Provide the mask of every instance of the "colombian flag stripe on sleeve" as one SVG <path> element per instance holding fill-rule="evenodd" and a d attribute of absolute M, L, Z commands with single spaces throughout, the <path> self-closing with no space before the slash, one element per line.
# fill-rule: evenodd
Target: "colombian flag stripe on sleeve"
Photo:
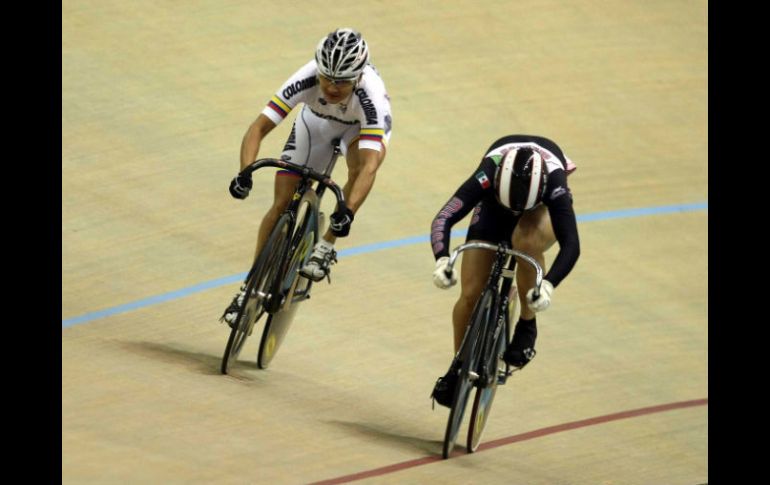
<path fill-rule="evenodd" d="M 268 106 L 272 109 L 284 119 L 292 109 L 286 105 L 281 99 L 276 96 L 273 96 L 268 104 Z"/>
<path fill-rule="evenodd" d="M 379 128 L 366 128 L 360 130 L 360 138 L 362 139 L 378 141 L 382 141 L 384 134 L 384 130 Z"/>

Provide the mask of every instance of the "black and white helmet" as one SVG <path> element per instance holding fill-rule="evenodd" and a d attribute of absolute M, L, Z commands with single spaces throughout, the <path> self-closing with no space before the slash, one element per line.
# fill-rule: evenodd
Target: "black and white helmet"
<path fill-rule="evenodd" d="M 502 205 L 511 210 L 516 214 L 520 214 L 535 207 L 541 202 L 546 188 L 547 178 L 547 172 L 546 165 L 539 153 L 531 148 L 527 147 L 518 147 L 505 152 L 495 174 L 495 192 L 497 199 Z"/>
<path fill-rule="evenodd" d="M 333 80 L 354 80 L 361 73 L 368 62 L 369 55 L 367 45 L 360 33 L 350 28 L 340 28 L 321 39 L 317 47 L 315 57 L 319 72 L 324 76 Z"/>

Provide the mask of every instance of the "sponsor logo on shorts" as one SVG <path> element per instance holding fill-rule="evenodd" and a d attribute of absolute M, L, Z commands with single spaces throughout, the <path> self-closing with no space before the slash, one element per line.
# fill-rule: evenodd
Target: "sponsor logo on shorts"
<path fill-rule="evenodd" d="M 552 191 L 550 195 L 550 199 L 553 200 L 567 193 L 568 193 L 568 189 L 562 186 L 559 186 Z"/>

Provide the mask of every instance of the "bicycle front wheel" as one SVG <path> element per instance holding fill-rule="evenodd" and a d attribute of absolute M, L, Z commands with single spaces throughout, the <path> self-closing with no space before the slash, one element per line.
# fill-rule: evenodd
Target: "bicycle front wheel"
<path fill-rule="evenodd" d="M 318 228 L 317 197 L 314 191 L 309 190 L 303 196 L 298 208 L 298 221 L 300 221 L 294 234 L 289 252 L 290 258 L 277 292 L 284 300 L 282 304 L 277 311 L 269 316 L 264 328 L 257 357 L 257 364 L 260 369 L 265 369 L 269 366 L 285 337 L 297 311 L 298 303 L 308 298 L 312 282 L 299 274 L 299 269 L 308 261 L 318 237 Z"/>
<path fill-rule="evenodd" d="M 494 365 L 494 375 L 489 385 L 485 387 L 477 387 L 471 414 L 467 439 L 467 449 L 470 454 L 477 450 L 491 410 L 501 376 L 507 372 L 506 366 L 500 357 L 505 349 L 504 339 L 499 338 L 496 346 L 497 350 Z"/>
<path fill-rule="evenodd" d="M 477 450 L 491 410 L 498 386 L 506 382 L 508 375 L 508 365 L 501 359 L 510 338 L 510 322 L 511 316 L 516 310 L 517 291 L 516 286 L 509 284 L 503 285 L 503 290 L 509 293 L 508 308 L 504 310 L 504 321 L 498 334 L 494 335 L 494 340 L 487 349 L 485 345 L 486 362 L 485 366 L 489 373 L 491 379 L 486 386 L 478 386 L 472 407 L 467 440 L 467 449 L 470 454 Z"/>
<path fill-rule="evenodd" d="M 467 440 L 467 449 L 470 454 L 476 451 L 487 423 L 488 416 L 498 387 L 496 377 L 494 382 L 488 387 L 477 389 L 472 409 Z"/>
<path fill-rule="evenodd" d="M 482 353 L 482 337 L 491 314 L 493 299 L 492 291 L 485 290 L 481 298 L 474 309 L 469 326 L 460 348 L 460 358 L 462 363 L 448 420 L 444 439 L 442 455 L 444 459 L 448 458 L 453 450 L 470 394 L 471 389 L 478 378 L 479 359 Z"/>
<path fill-rule="evenodd" d="M 250 272 L 246 284 L 246 296 L 236 318 L 236 323 L 230 333 L 221 364 L 221 374 L 227 374 L 228 369 L 237 358 L 241 351 L 246 340 L 251 334 L 256 323 L 264 313 L 264 302 L 271 297 L 270 292 L 277 272 L 280 255 L 280 249 L 285 242 L 288 235 L 290 221 L 288 216 L 281 216 Z"/>

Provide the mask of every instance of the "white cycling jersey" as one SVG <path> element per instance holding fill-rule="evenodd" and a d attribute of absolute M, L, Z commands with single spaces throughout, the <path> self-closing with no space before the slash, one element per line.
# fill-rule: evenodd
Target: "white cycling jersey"
<path fill-rule="evenodd" d="M 383 81 L 374 67 L 368 64 L 364 69 L 362 76 L 348 99 L 336 104 L 330 104 L 324 98 L 318 80 L 317 62 L 313 60 L 303 66 L 288 79 L 271 99 L 262 112 L 277 125 L 300 103 L 305 104 L 295 120 L 281 157 L 300 164 L 306 164 L 322 172 L 329 163 L 333 149 L 330 142 L 335 139 L 342 140 L 341 147 L 344 154 L 353 142 L 358 141 L 358 147 L 380 151 L 386 146 L 390 138 L 392 122 L 390 101 Z"/>

